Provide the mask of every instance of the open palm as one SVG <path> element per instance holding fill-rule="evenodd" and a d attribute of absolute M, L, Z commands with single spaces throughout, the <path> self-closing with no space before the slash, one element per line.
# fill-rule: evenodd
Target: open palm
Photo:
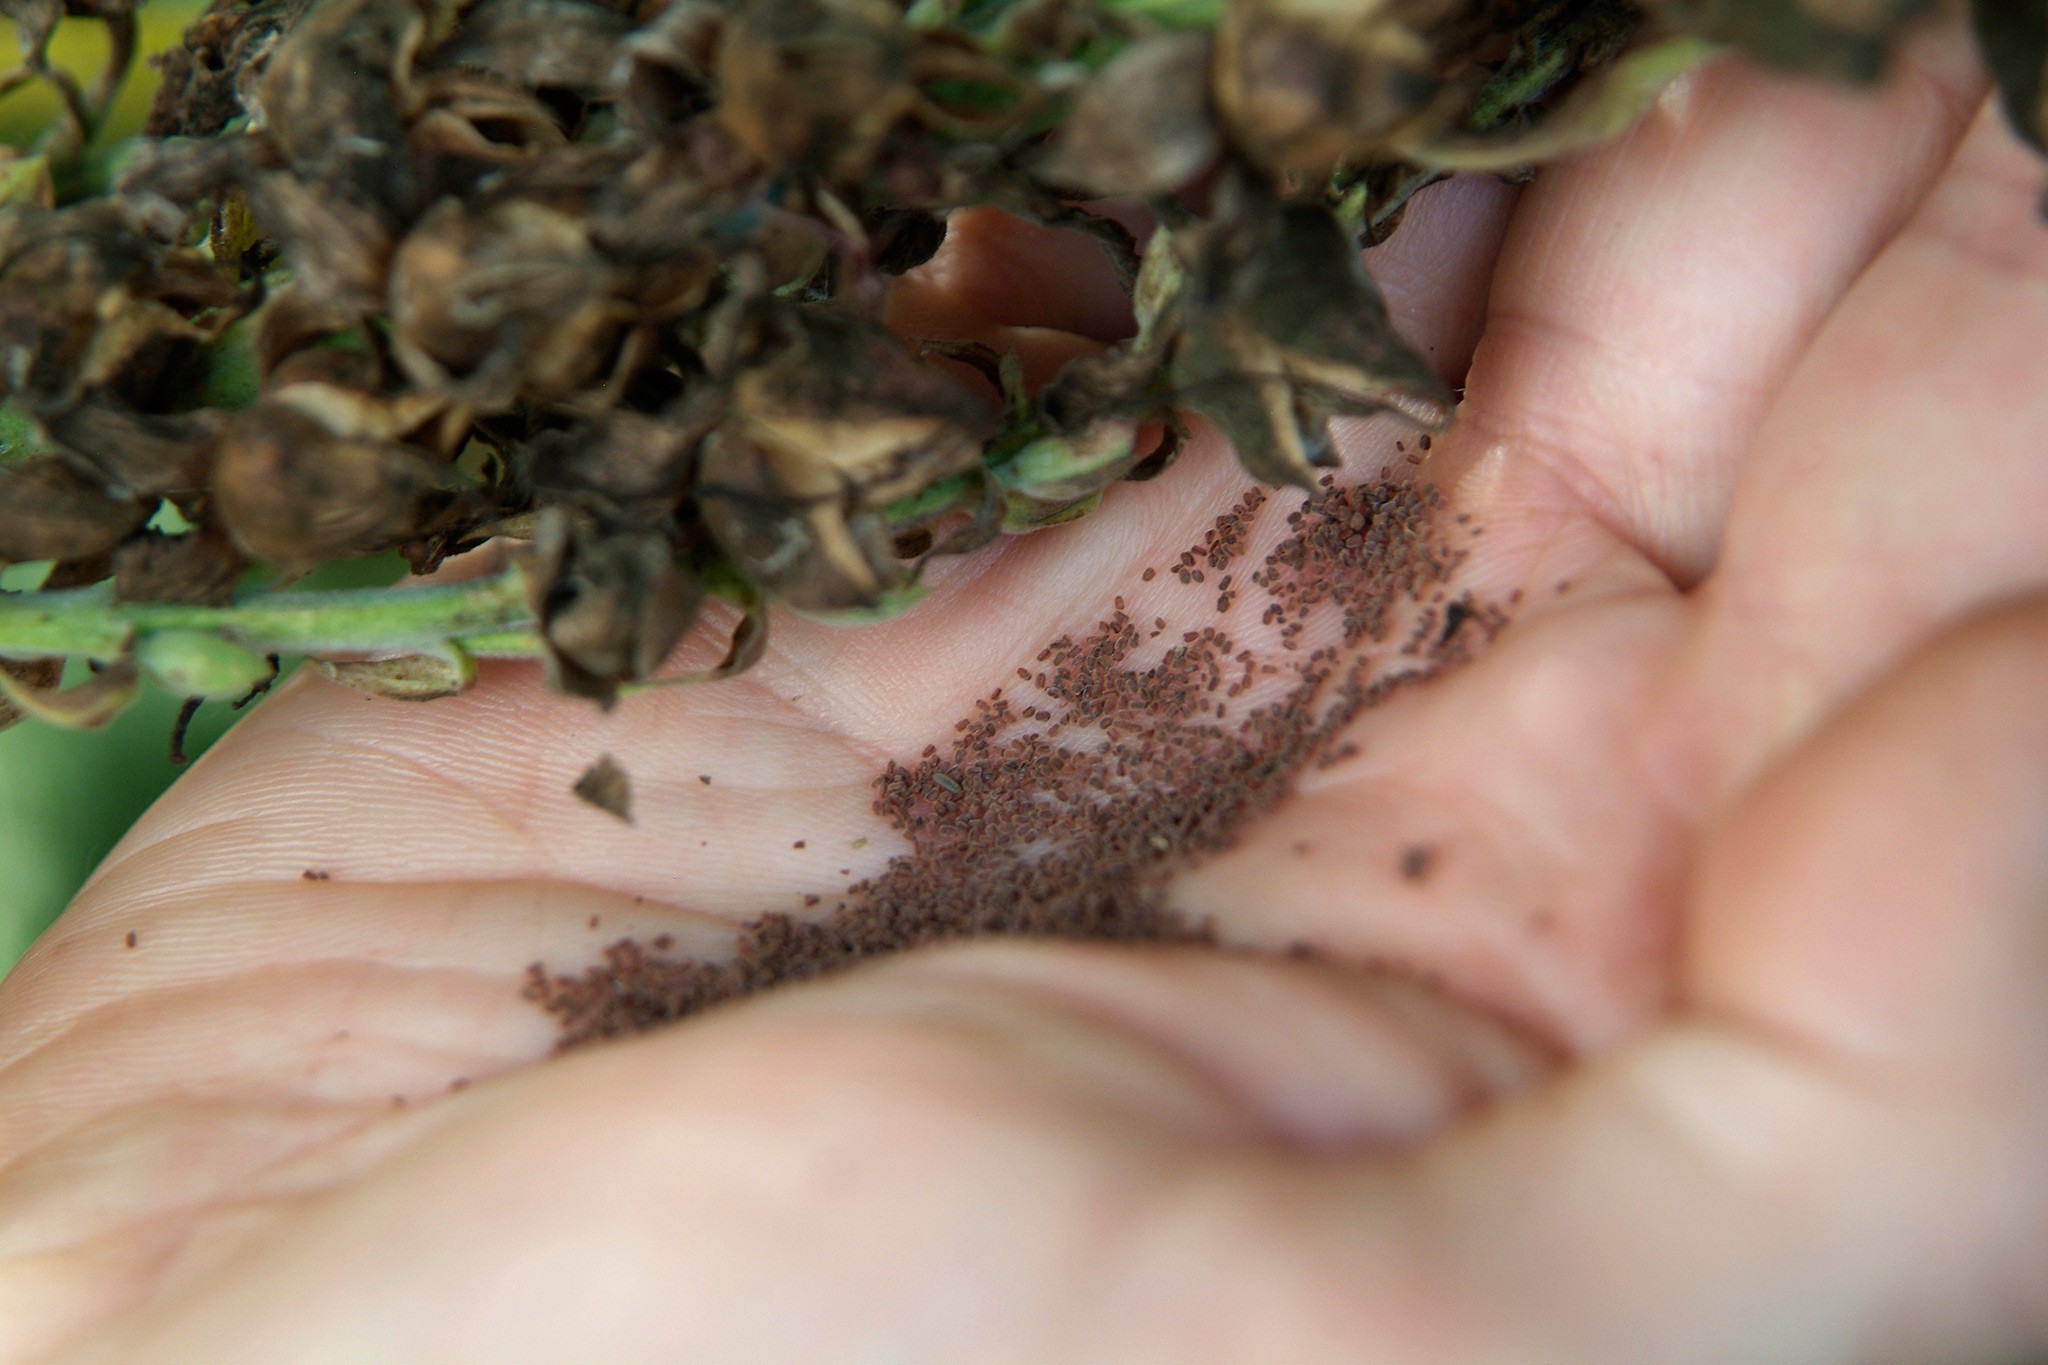
<path fill-rule="evenodd" d="M 1628 140 L 1515 190 L 1471 181 L 1430 192 L 1371 264 L 1404 328 L 1468 394 L 1458 423 L 1421 468 L 1475 528 L 1460 584 L 1515 618 L 1479 660 L 1362 714 L 1344 759 L 1304 772 L 1287 803 L 1172 883 L 1173 905 L 1254 954 L 999 941 L 910 955 L 549 1062 L 555 1026 L 519 994 L 529 961 L 571 969 L 622 934 L 717 958 L 740 921 L 835 892 L 904 848 L 869 808 L 878 769 L 914 758 L 1055 637 L 1085 632 L 1125 596 L 1135 617 L 1201 626 L 1216 594 L 1160 575 L 1249 485 L 1214 439 L 1085 520 L 945 567 L 914 614 L 857 632 L 780 620 L 768 659 L 738 682 L 639 695 L 604 715 L 505 665 L 465 698 L 405 708 L 301 676 L 229 737 L 139 827 L 0 993 L 0 1361 L 203 1361 L 1967 1360 L 2048 1347 L 2048 928 L 2040 918 L 2048 608 L 1986 606 L 2043 586 L 2048 546 L 2048 234 L 2032 215 L 2041 172 L 1988 113 L 1959 43 L 1933 39 L 1878 100 L 1810 90 L 1724 63 L 1675 90 Z M 977 215 L 902 300 L 902 326 L 1018 343 L 1046 364 L 1123 324 L 1083 250 Z M 568 785 L 604 751 L 633 774 L 633 826 L 569 800 Z M 1402 462 L 1390 426 L 1345 433 L 1347 479 Z M 1269 540 L 1298 494 L 1261 512 Z"/>

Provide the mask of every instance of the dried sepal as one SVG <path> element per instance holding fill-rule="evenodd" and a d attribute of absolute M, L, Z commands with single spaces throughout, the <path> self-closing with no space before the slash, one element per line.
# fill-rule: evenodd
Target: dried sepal
<path fill-rule="evenodd" d="M 140 676 L 134 661 L 125 659 L 103 665 L 89 677 L 69 687 L 0 669 L 0 695 L 15 711 L 62 728 L 80 730 L 99 729 L 117 717 L 140 693 Z"/>

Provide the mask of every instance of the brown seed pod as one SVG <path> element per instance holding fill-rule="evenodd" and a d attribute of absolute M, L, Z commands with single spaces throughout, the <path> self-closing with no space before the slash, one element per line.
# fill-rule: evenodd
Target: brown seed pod
<path fill-rule="evenodd" d="M 277 399 L 268 399 L 234 418 L 223 437 L 211 486 L 221 520 L 238 547 L 251 557 L 292 572 L 304 572 L 330 560 L 389 549 L 421 531 L 437 504 L 445 503 L 449 484 L 445 470 L 416 448 L 376 437 L 339 435 L 319 421 Z"/>
<path fill-rule="evenodd" d="M 154 509 L 152 504 L 110 492 L 100 483 L 56 457 L 43 457 L 12 464 L 0 464 L 0 562 L 83 559 L 105 553 L 144 524 Z"/>

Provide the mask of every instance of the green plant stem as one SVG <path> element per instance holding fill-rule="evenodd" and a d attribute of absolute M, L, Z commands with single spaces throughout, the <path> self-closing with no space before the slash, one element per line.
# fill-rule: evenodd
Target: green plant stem
<path fill-rule="evenodd" d="M 383 589 L 261 594 L 221 607 L 114 601 L 104 585 L 67 591 L 0 594 L 0 657 L 17 659 L 63 657 L 108 662 L 127 656 L 139 637 L 162 631 L 214 631 L 260 654 L 336 654 L 430 650 L 447 641 L 459 641 L 474 654 L 530 654 L 536 651 L 530 632 L 532 620 L 523 573 L 515 566 L 493 577 L 460 584 L 392 590 Z"/>

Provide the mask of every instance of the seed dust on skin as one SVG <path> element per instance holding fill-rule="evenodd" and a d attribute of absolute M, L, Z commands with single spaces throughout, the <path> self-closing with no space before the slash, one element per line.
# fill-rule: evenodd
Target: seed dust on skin
<path fill-rule="evenodd" d="M 1507 622 L 1501 609 L 1449 591 L 1463 555 L 1440 525 L 1444 497 L 1434 486 L 1398 478 L 1341 487 L 1328 477 L 1286 520 L 1286 536 L 1262 561 L 1248 564 L 1247 540 L 1267 492 L 1252 489 L 1166 570 L 1184 583 L 1206 583 L 1221 614 L 1246 593 L 1265 599 L 1260 625 L 1279 649 L 1246 649 L 1213 622 L 1171 634 L 1166 619 L 1133 620 L 1122 600 L 1087 633 L 1061 636 L 1003 676 L 1031 696 L 1020 704 L 997 687 L 912 763 L 891 762 L 875 779 L 873 807 L 910 845 L 878 874 L 849 884 L 829 912 L 809 918 L 769 912 L 742 925 L 729 959 L 664 958 L 670 937 L 614 941 L 597 964 L 566 974 L 532 963 L 522 993 L 557 1019 L 562 1048 L 652 1029 L 777 985 L 819 977 L 870 958 L 942 941 L 1001 935 L 1129 943 L 1215 943 L 1214 926 L 1175 913 L 1165 895 L 1172 875 L 1232 845 L 1246 825 L 1286 798 L 1298 773 L 1351 752 L 1337 737 L 1363 710 L 1470 657 Z M 1400 870 L 1412 880 L 1426 878 L 1439 851 L 1409 849 Z M 1156 663 L 1138 662 L 1148 641 L 1167 640 Z"/>

